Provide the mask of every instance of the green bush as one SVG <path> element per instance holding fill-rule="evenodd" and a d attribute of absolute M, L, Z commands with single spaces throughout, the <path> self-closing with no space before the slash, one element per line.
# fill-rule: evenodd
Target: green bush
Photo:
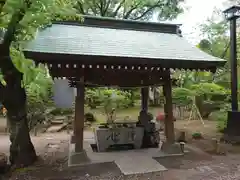
<path fill-rule="evenodd" d="M 27 95 L 27 114 L 29 126 L 30 130 L 31 130 L 36 126 L 47 121 L 48 117 L 50 114 L 47 113 L 47 110 L 50 105 L 52 105 L 52 102 L 48 96 L 49 95 L 48 93 L 44 94 L 40 94 L 35 91 L 32 91 L 32 89 L 28 87 L 27 89 L 26 87 Z"/>
<path fill-rule="evenodd" d="M 225 109 L 221 109 L 220 111 L 213 112 L 211 115 L 212 119 L 217 121 L 217 129 L 219 132 L 223 132 L 227 125 L 227 111 Z"/>
<path fill-rule="evenodd" d="M 24 85 L 26 90 L 27 98 L 27 107 L 29 126 L 30 130 L 35 126 L 40 123 L 42 123 L 47 120 L 48 113 L 46 112 L 48 108 L 48 107 L 53 105 L 52 97 L 53 93 L 52 88 L 53 81 L 52 81 L 51 77 L 47 76 L 47 72 L 45 68 L 44 68 L 39 65 L 40 66 L 33 70 L 29 76 L 24 76 Z"/>
<path fill-rule="evenodd" d="M 91 123 L 93 123 L 97 121 L 96 117 L 92 114 L 94 113 L 87 112 L 89 113 L 85 113 L 85 121 Z"/>
<path fill-rule="evenodd" d="M 192 134 L 192 138 L 195 139 L 202 139 L 203 137 L 201 133 L 200 132 L 196 132 Z"/>
<path fill-rule="evenodd" d="M 55 116 L 60 115 L 66 115 L 73 114 L 73 109 L 71 108 L 56 108 L 54 109 L 49 113 Z"/>
<path fill-rule="evenodd" d="M 45 113 L 46 107 L 44 102 L 43 99 L 41 99 L 34 94 L 28 93 L 27 96 L 27 106 L 28 118 L 29 126 L 30 130 L 34 128 L 38 123 L 41 123 L 45 121 Z"/>
<path fill-rule="evenodd" d="M 123 91 L 116 89 L 109 89 L 105 88 L 100 91 L 99 91 L 101 103 L 101 107 L 102 107 L 104 112 L 107 117 L 108 121 L 110 122 L 114 121 L 114 118 L 116 111 L 114 110 L 128 108 L 131 103 L 131 101 L 129 98 L 129 92 Z"/>
<path fill-rule="evenodd" d="M 214 83 L 198 83 L 200 84 L 195 84 L 190 87 L 190 89 L 194 91 L 196 95 L 205 95 L 207 99 L 208 97 L 209 99 L 213 96 L 211 95 L 224 95 L 228 93 L 229 93 L 225 88 L 221 86 Z"/>
<path fill-rule="evenodd" d="M 202 117 L 207 119 L 212 112 L 220 110 L 222 105 L 223 104 L 227 103 L 227 102 L 229 98 L 229 91 L 227 90 L 223 87 L 214 83 L 198 83 L 200 84 L 195 84 L 190 87 L 194 92 L 196 96 L 196 104 L 199 110 Z"/>
<path fill-rule="evenodd" d="M 100 97 L 101 105 L 105 107 L 110 106 L 113 108 L 119 108 L 117 109 L 124 108 L 128 108 L 131 100 L 129 99 L 130 93 L 125 91 L 121 91 L 116 89 L 103 89 L 105 90 L 100 91 Z"/>
<path fill-rule="evenodd" d="M 192 104 L 192 100 L 194 93 L 193 95 L 192 91 L 186 88 L 174 88 L 172 93 L 173 99 L 173 103 L 178 105 L 181 106 L 185 106 L 191 104 Z"/>
<path fill-rule="evenodd" d="M 87 89 L 85 103 L 92 109 L 96 108 L 98 106 L 103 106 L 107 104 L 108 103 L 113 103 L 114 100 L 115 108 L 127 108 L 133 106 L 134 101 L 133 100 L 132 101 L 133 95 L 135 99 L 135 95 L 128 91 L 124 91 L 116 89 L 108 88 L 94 88 L 90 89 Z M 109 102 L 110 101 L 112 102 Z"/>
<path fill-rule="evenodd" d="M 126 97 L 128 99 L 127 103 L 129 103 L 125 105 L 128 107 L 134 107 L 134 106 L 136 102 L 136 101 L 141 99 L 140 93 L 140 89 L 138 88 L 120 88 L 120 90 L 124 91 L 122 92 L 127 92 Z"/>
<path fill-rule="evenodd" d="M 91 89 L 87 89 L 86 92 L 85 99 L 85 103 L 92 109 L 94 109 L 101 104 L 100 95 L 100 89 L 94 88 L 89 88 Z"/>

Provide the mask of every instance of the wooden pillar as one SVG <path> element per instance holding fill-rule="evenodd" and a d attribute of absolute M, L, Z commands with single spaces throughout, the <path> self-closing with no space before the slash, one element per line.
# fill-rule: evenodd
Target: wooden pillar
<path fill-rule="evenodd" d="M 166 143 L 173 144 L 175 140 L 174 127 L 173 108 L 172 103 L 172 85 L 170 76 L 170 72 L 168 69 L 167 74 L 167 75 L 164 80 L 163 91 L 165 98 L 164 110 L 165 116 L 165 127 Z"/>
<path fill-rule="evenodd" d="M 84 100 L 85 92 L 84 81 L 82 78 L 79 83 L 78 81 L 76 86 L 77 92 L 75 102 L 75 111 L 74 128 L 75 146 L 75 152 L 82 152 L 83 150 L 83 141 L 84 123 Z"/>
<path fill-rule="evenodd" d="M 148 104 L 149 92 L 149 88 L 147 87 L 143 87 L 145 88 L 141 88 L 141 111 L 146 112 L 148 112 Z"/>

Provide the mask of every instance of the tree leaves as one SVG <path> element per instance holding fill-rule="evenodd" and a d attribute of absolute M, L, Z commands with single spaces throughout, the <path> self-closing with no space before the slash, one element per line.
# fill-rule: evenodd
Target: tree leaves
<path fill-rule="evenodd" d="M 163 0 L 78 0 L 76 6 L 75 6 L 78 11 L 82 14 L 87 15 L 91 15 L 109 17 L 115 17 L 123 19 L 142 20 L 148 21 L 152 18 L 154 13 L 157 15 L 160 20 L 163 20 L 172 19 L 176 18 L 178 14 L 182 12 L 183 10 L 180 6 L 180 2 L 183 2 L 183 0 L 171 0 L 167 1 Z"/>
<path fill-rule="evenodd" d="M 76 13 L 76 11 L 73 7 L 73 1 L 69 0 L 11 0 L 7 0 L 3 7 L 1 7 L 0 26 L 2 31 L 1 36 L 2 38 L 5 33 L 3 32 L 9 27 L 9 23 L 14 13 L 16 14 L 17 11 L 24 10 L 20 22 L 13 25 L 16 27 L 16 31 L 13 35 L 15 36 L 12 43 L 11 52 L 11 57 L 14 64 L 18 71 L 23 72 L 23 79 L 22 84 L 26 89 L 28 93 L 33 93 L 37 96 L 43 96 L 47 91 L 49 84 L 52 84 L 52 80 L 50 76 L 46 67 L 41 65 L 37 66 L 35 64 L 32 60 L 26 59 L 21 51 L 21 46 L 28 40 L 33 39 L 38 28 L 43 28 L 48 25 L 54 20 L 58 19 L 70 19 L 79 20 L 81 19 L 80 15 Z M 2 75 L 0 78 L 2 85 L 5 83 Z"/>
<path fill-rule="evenodd" d="M 198 47 L 202 50 L 208 53 L 213 56 L 228 60 L 228 63 L 226 63 L 225 67 L 218 69 L 216 73 L 213 76 L 213 80 L 214 82 L 222 85 L 227 88 L 231 87 L 230 86 L 230 65 L 229 67 L 230 63 L 229 61 L 230 57 L 230 47 L 229 49 L 230 43 L 230 39 L 228 33 L 229 26 L 227 22 L 224 20 L 220 20 L 220 21 L 213 18 L 211 18 L 204 24 L 200 26 L 202 33 L 205 38 L 198 44 Z M 218 20 L 220 15 L 218 13 Z"/>

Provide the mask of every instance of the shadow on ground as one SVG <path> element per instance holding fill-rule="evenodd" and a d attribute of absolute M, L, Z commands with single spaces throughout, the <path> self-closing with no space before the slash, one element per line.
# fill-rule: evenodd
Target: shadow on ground
<path fill-rule="evenodd" d="M 85 166 L 81 166 L 71 167 L 70 168 L 66 167 L 56 167 L 48 166 L 50 167 L 44 166 L 46 167 L 40 166 L 42 167 L 35 167 L 32 169 L 30 168 L 25 171 L 23 170 L 18 170 L 17 175 L 18 173 L 17 177 L 18 179 L 31 180 L 35 179 L 42 180 L 70 180 L 81 179 L 85 179 L 89 177 L 96 177 L 109 176 L 114 177 L 114 176 L 118 177 L 122 174 L 121 173 L 119 169 L 116 165 L 115 163 L 105 163 L 101 164 L 93 164 Z M 13 177 L 9 179 L 14 179 Z"/>

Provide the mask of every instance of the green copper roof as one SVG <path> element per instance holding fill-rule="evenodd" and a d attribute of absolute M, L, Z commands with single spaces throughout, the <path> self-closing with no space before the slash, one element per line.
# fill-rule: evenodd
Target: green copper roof
<path fill-rule="evenodd" d="M 141 58 L 155 60 L 160 66 L 162 61 L 181 61 L 181 63 L 191 62 L 195 63 L 199 62 L 214 63 L 214 66 L 223 66 L 226 61 L 207 54 L 189 43 L 182 37 L 177 34 L 156 32 L 150 32 L 145 30 L 123 29 L 119 28 L 92 26 L 58 23 L 38 32 L 35 39 L 27 43 L 24 52 L 36 52 L 41 53 L 77 55 L 96 56 L 119 57 L 133 58 L 138 58 L 141 62 Z"/>

